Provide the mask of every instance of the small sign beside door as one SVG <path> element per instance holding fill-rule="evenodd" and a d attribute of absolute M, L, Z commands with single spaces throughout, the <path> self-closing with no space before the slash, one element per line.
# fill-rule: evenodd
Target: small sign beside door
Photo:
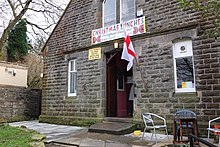
<path fill-rule="evenodd" d="M 88 57 L 88 61 L 89 60 L 101 59 L 101 48 L 100 47 L 98 48 L 89 49 Z"/>

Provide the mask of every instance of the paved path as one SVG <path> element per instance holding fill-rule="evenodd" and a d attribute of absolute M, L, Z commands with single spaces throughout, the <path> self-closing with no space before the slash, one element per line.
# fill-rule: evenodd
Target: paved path
<path fill-rule="evenodd" d="M 71 135 L 76 134 L 83 132 L 87 132 L 88 129 L 86 128 L 73 126 L 59 125 L 44 123 L 40 123 L 36 120 L 32 121 L 25 121 L 19 122 L 9 123 L 9 125 L 14 126 L 24 126 L 28 128 L 36 131 L 40 133 L 45 135 L 46 137 L 46 142 L 49 142 L 64 138 L 65 138 Z"/>
<path fill-rule="evenodd" d="M 47 139 L 46 140 L 46 147 L 67 147 L 65 146 L 74 147 L 72 146 L 79 147 L 144 147 L 142 146 L 149 147 L 157 147 L 164 146 L 171 143 L 166 137 L 165 135 L 159 135 L 158 133 L 158 144 L 154 144 L 156 142 L 151 140 L 151 134 L 149 133 L 145 133 L 144 139 L 142 142 L 141 137 L 142 136 L 136 137 L 133 134 L 133 133 L 125 135 L 117 135 L 94 133 L 88 133 L 88 129 L 87 128 L 72 126 L 59 125 L 43 123 L 39 123 L 38 121 L 25 121 L 21 122 L 18 122 L 10 123 L 11 126 L 24 126 L 28 128 L 36 131 L 42 134 L 46 135 Z M 172 140 L 172 136 L 170 136 L 170 140 Z"/>
<path fill-rule="evenodd" d="M 155 142 L 150 140 L 151 136 L 151 134 L 147 132 L 145 138 L 142 142 L 141 137 L 136 137 L 132 134 L 122 135 L 114 135 L 102 133 L 90 133 L 86 132 L 88 133 L 83 133 L 78 135 L 74 135 L 70 137 L 59 140 L 57 140 L 57 143 L 61 143 L 66 144 L 73 145 L 81 147 L 159 147 L 163 146 L 165 147 L 166 144 L 172 144 L 162 135 L 158 135 L 158 140 L 160 140 L 161 141 L 157 144 L 155 144 Z"/>

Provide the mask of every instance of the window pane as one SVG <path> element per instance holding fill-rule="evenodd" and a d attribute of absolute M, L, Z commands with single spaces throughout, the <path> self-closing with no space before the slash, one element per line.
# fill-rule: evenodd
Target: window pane
<path fill-rule="evenodd" d="M 105 0 L 104 7 L 104 25 L 105 27 L 108 26 L 115 24 L 116 24 L 116 0 Z"/>
<path fill-rule="evenodd" d="M 130 20 L 135 18 L 135 4 L 134 6 L 135 0 L 121 0 L 121 5 L 122 3 L 121 9 L 122 7 L 121 14 L 121 18 L 122 16 L 121 20 L 126 21 Z"/>
<path fill-rule="evenodd" d="M 74 71 L 77 71 L 77 64 L 75 59 L 74 62 Z"/>
<path fill-rule="evenodd" d="M 72 72 L 71 74 L 70 72 L 70 93 L 76 93 L 76 76 L 77 78 L 76 74 L 77 76 L 76 72 Z"/>
<path fill-rule="evenodd" d="M 74 71 L 74 61 L 70 61 L 70 71 Z"/>
<path fill-rule="evenodd" d="M 194 88 L 194 75 L 193 70 L 194 72 L 193 68 L 192 57 L 185 57 L 183 58 L 176 58 L 176 64 L 177 80 L 177 88 Z"/>
<path fill-rule="evenodd" d="M 118 78 L 118 89 L 120 90 L 124 90 L 124 79 L 123 75 L 120 75 Z"/>

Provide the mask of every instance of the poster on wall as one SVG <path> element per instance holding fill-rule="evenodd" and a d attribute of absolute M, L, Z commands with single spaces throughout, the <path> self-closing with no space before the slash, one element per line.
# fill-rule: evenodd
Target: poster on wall
<path fill-rule="evenodd" d="M 97 29 L 96 30 L 92 30 L 92 45 L 108 41 L 124 37 L 124 29 L 125 29 L 128 35 L 131 36 L 145 33 L 146 32 L 145 17 L 145 16 L 138 18 L 121 23 L 120 23 L 106 27 Z"/>
<path fill-rule="evenodd" d="M 182 82 L 182 88 L 193 88 L 194 86 L 192 82 L 193 81 L 189 81 L 187 82 Z"/>
<path fill-rule="evenodd" d="M 89 60 L 101 59 L 101 48 L 100 47 L 98 48 L 89 49 L 88 57 L 88 61 Z"/>

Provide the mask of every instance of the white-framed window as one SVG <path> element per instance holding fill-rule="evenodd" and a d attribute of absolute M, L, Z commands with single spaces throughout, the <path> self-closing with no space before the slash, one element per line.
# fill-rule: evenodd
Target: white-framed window
<path fill-rule="evenodd" d="M 192 45 L 192 41 L 190 40 L 183 40 L 181 41 L 175 42 L 173 45 L 173 52 L 174 70 L 175 88 L 175 92 L 179 93 L 180 92 L 195 92 L 195 77 L 194 62 Z"/>
<path fill-rule="evenodd" d="M 136 15 L 135 10 L 136 9 L 135 0 L 103 0 L 103 26 L 105 27 L 119 23 L 123 21 L 127 21 L 135 18 Z"/>
<path fill-rule="evenodd" d="M 68 74 L 68 96 L 76 96 L 76 91 L 77 75 L 77 71 L 76 60 L 71 60 L 69 61 Z"/>

